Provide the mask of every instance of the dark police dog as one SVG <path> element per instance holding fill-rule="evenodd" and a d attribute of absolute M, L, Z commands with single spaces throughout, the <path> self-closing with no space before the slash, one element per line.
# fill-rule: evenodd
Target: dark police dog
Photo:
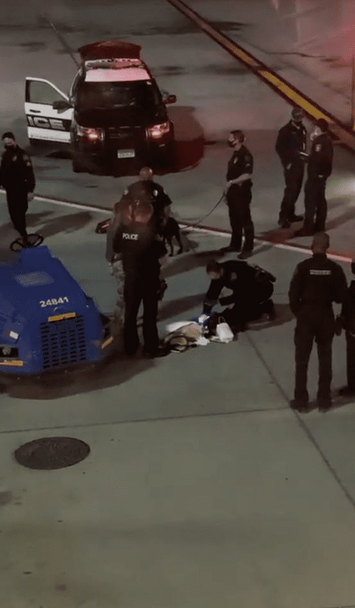
<path fill-rule="evenodd" d="M 164 243 L 167 244 L 170 249 L 170 256 L 174 256 L 174 251 L 173 238 L 175 237 L 179 246 L 179 251 L 178 249 L 177 254 L 181 254 L 183 252 L 183 248 L 181 238 L 179 226 L 177 221 L 172 217 L 168 217 L 165 224 L 163 228 L 163 233 Z"/>

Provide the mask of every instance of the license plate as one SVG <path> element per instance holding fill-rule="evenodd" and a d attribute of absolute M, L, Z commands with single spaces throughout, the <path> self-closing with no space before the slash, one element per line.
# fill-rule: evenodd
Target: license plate
<path fill-rule="evenodd" d="M 135 156 L 135 150 L 118 150 L 117 153 L 117 157 L 120 158 L 134 158 Z"/>

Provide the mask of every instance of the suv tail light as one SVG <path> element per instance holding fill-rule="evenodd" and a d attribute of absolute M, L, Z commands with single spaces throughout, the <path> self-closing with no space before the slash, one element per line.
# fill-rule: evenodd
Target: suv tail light
<path fill-rule="evenodd" d="M 154 126 L 147 129 L 147 133 L 149 138 L 152 139 L 158 139 L 169 132 L 170 130 L 170 125 L 169 121 L 163 123 L 155 125 Z"/>
<path fill-rule="evenodd" d="M 84 138 L 90 141 L 94 141 L 103 140 L 103 130 L 98 128 L 99 129 L 93 128 L 88 128 L 77 125 L 77 135 L 82 138 Z"/>

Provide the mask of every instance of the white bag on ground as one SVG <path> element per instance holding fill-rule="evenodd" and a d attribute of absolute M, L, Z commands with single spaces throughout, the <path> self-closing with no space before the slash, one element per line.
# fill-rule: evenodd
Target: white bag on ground
<path fill-rule="evenodd" d="M 233 332 L 230 327 L 225 321 L 222 317 L 217 324 L 215 332 L 216 332 L 216 335 L 211 337 L 212 342 L 213 341 L 217 341 L 223 343 L 228 343 L 234 339 L 234 335 Z"/>

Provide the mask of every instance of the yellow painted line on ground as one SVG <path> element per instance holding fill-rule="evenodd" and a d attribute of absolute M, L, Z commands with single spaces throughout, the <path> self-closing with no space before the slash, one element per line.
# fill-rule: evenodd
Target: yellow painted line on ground
<path fill-rule="evenodd" d="M 245 62 L 254 67 L 259 67 L 260 64 L 250 55 L 247 52 L 237 48 L 231 41 L 222 34 L 186 5 L 178 0 L 169 0 L 170 3 L 174 5 L 187 16 L 203 30 L 216 40 L 220 42 L 234 54 Z"/>
<path fill-rule="evenodd" d="M 230 51 L 236 58 L 241 60 L 254 69 L 258 70 L 258 75 L 278 89 L 284 95 L 295 103 L 316 119 L 323 118 L 329 123 L 333 125 L 333 121 L 329 117 L 307 100 L 299 93 L 280 79 L 276 74 L 266 69 L 265 66 L 246 51 L 240 48 L 237 44 L 230 40 L 201 17 L 186 5 L 179 0 L 167 0 L 188 17 L 203 30 L 210 35 L 213 39 L 222 44 L 222 46 Z"/>
<path fill-rule="evenodd" d="M 285 95 L 312 116 L 316 119 L 323 118 L 330 124 L 334 123 L 329 117 L 319 110 L 306 100 L 302 96 L 289 86 L 282 81 L 274 74 L 268 71 L 263 70 L 260 73 L 263 77 L 273 84 L 276 87 Z"/>
<path fill-rule="evenodd" d="M 223 46 L 227 48 L 238 58 L 249 64 L 252 68 L 259 68 L 261 64 L 246 52 L 235 46 L 232 42 L 227 39 L 223 35 L 216 31 L 211 27 L 210 28 L 212 37 L 217 40 L 219 39 Z"/>
<path fill-rule="evenodd" d="M 255 58 L 211 25 L 206 20 L 180 0 L 166 0 L 192 21 L 202 30 L 206 33 L 234 56 L 252 68 L 264 82 L 268 83 L 275 89 L 279 90 L 282 95 L 301 108 L 310 116 L 316 120 L 322 118 L 328 122 L 331 128 L 331 132 L 343 143 L 355 151 L 355 141 L 354 134 L 342 126 L 340 122 L 336 122 L 320 108 L 313 104 L 311 100 L 303 97 L 302 93 L 297 91 L 297 88 L 287 84 L 274 73 L 266 68 L 267 66 Z"/>

